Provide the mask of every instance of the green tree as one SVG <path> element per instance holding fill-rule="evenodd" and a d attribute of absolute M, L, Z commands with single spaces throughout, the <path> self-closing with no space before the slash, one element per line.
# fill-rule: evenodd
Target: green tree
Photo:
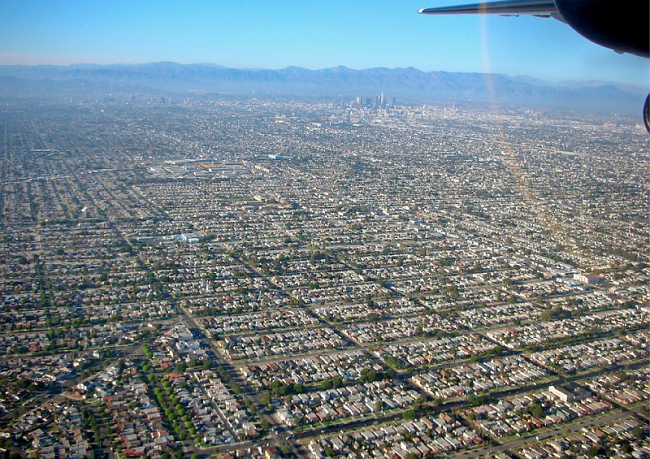
<path fill-rule="evenodd" d="M 418 416 L 417 415 L 416 411 L 412 409 L 413 410 L 409 410 L 403 413 L 403 419 L 409 421 L 414 419 Z"/>
<path fill-rule="evenodd" d="M 604 450 L 599 446 L 595 445 L 590 447 L 589 447 L 587 451 L 587 455 L 590 457 L 594 457 L 600 455 Z"/>
<path fill-rule="evenodd" d="M 526 408 L 526 411 L 534 417 L 538 419 L 541 419 L 546 415 L 542 406 L 539 402 L 535 402 L 531 404 Z"/>
<path fill-rule="evenodd" d="M 369 382 L 373 382 L 376 380 L 377 376 L 376 372 L 368 368 L 363 368 L 361 372 L 359 380 L 362 383 Z"/>
<path fill-rule="evenodd" d="M 470 404 L 474 406 L 479 406 L 484 404 L 485 402 L 485 397 L 483 396 L 479 396 L 475 394 L 470 394 L 469 399 Z"/>

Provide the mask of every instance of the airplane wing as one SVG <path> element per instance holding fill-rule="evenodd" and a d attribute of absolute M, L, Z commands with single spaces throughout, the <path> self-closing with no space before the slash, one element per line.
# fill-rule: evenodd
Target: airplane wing
<path fill-rule="evenodd" d="M 440 15 L 449 14 L 497 14 L 506 16 L 527 15 L 533 15 L 543 17 L 553 17 L 561 20 L 557 9 L 553 0 L 505 0 L 503 1 L 489 2 L 443 7 L 425 8 L 418 11 L 422 14 Z"/>

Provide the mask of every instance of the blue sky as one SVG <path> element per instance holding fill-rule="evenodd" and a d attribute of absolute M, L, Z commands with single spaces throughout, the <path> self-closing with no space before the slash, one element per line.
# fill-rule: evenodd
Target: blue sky
<path fill-rule="evenodd" d="M 426 16 L 416 14 L 419 8 L 464 3 L 451 0 L 329 0 L 316 2 L 300 1 L 155 0 L 76 0 L 0 0 L 0 64 L 141 63 L 163 61 L 186 63 L 214 63 L 237 68 L 281 68 L 292 65 L 315 69 L 344 65 L 356 69 L 375 67 L 413 67 L 426 71 L 495 72 L 514 76 L 526 75 L 549 80 L 604 80 L 650 86 L 650 67 L 647 59 L 615 53 L 591 43 L 559 21 L 532 17 Z"/>

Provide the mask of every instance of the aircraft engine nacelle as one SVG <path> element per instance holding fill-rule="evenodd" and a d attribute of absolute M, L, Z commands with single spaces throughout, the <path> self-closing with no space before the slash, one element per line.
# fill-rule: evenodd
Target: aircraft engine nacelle
<path fill-rule="evenodd" d="M 648 0 L 630 0 L 621 2 L 620 0 L 553 0 L 562 20 L 584 37 L 597 44 L 614 50 L 620 53 L 629 53 L 644 57 L 649 57 L 649 23 L 650 13 Z"/>

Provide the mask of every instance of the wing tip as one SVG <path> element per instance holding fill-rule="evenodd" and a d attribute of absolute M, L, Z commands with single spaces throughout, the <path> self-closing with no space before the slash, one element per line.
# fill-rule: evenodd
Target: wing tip
<path fill-rule="evenodd" d="M 418 13 L 423 14 L 435 15 L 444 14 L 489 14 L 512 15 L 526 14 L 539 15 L 550 15 L 557 14 L 557 8 L 555 5 L 555 0 L 499 0 L 495 1 L 485 0 L 479 0 L 478 3 L 448 6 L 425 8 L 418 10 Z"/>

